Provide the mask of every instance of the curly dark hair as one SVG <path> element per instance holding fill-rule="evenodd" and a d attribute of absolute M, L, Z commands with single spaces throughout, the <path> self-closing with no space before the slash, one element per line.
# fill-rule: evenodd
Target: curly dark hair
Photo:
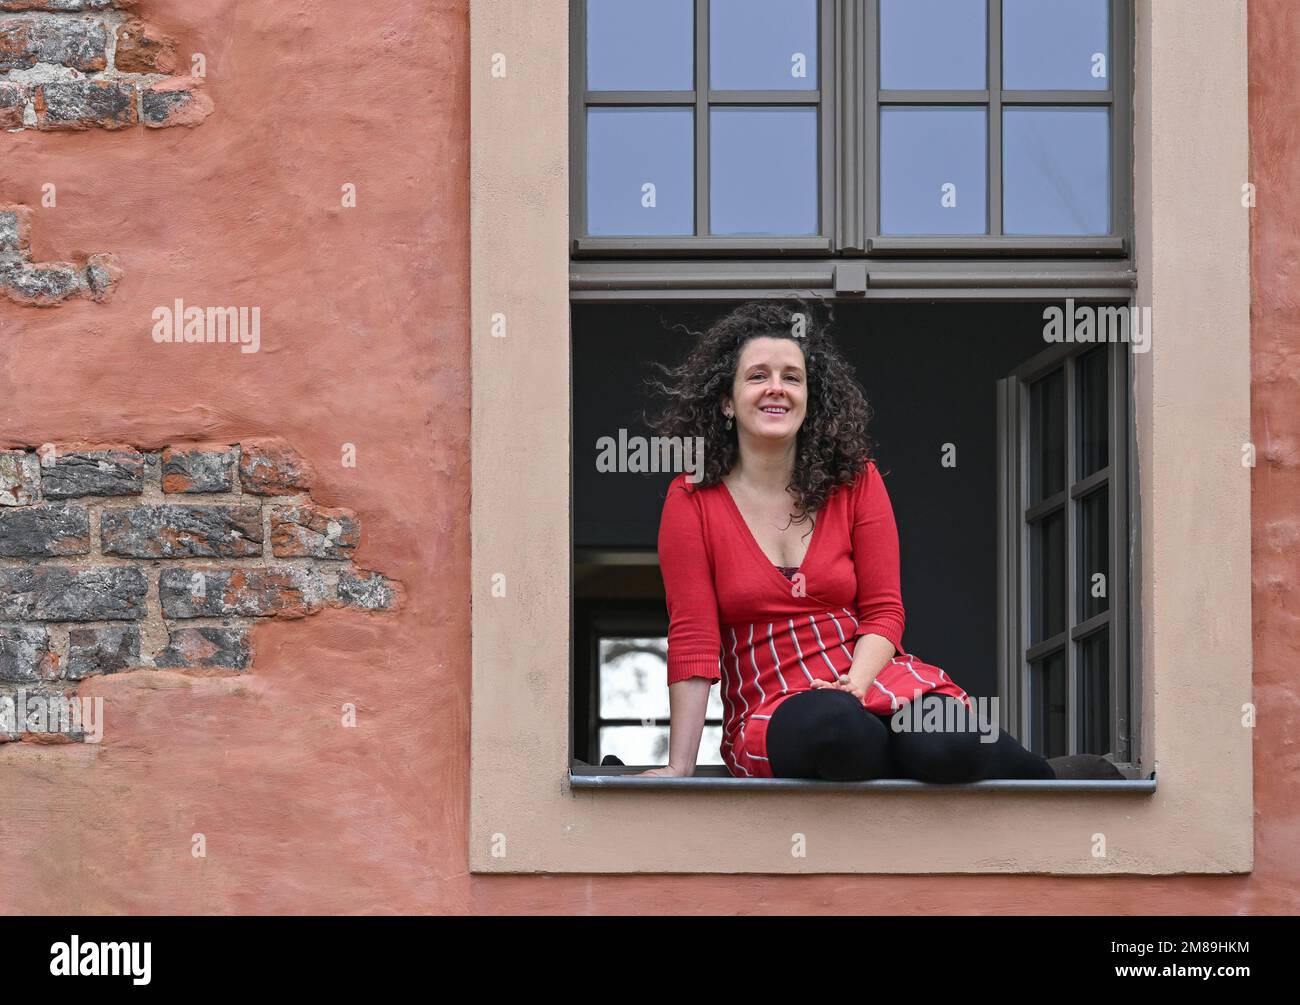
<path fill-rule="evenodd" d="M 675 366 L 653 363 L 664 379 L 647 378 L 649 390 L 668 401 L 662 412 L 646 420 L 651 429 L 662 436 L 703 438 L 704 462 L 698 488 L 717 484 L 733 467 L 739 455 L 738 431 L 727 430 L 721 408 L 723 396 L 731 393 L 743 347 L 751 340 L 763 336 L 792 339 L 803 349 L 807 378 L 807 410 L 796 440 L 796 459 L 789 488 L 796 497 L 799 523 L 818 512 L 836 487 L 853 483 L 871 458 L 871 444 L 866 432 L 872 411 L 850 365 L 840 353 L 827 332 L 833 318 L 828 307 L 824 315 L 800 300 L 763 300 L 744 303 L 711 325 L 682 362 Z M 802 315 L 806 322 L 800 335 L 795 333 L 795 315 Z"/>

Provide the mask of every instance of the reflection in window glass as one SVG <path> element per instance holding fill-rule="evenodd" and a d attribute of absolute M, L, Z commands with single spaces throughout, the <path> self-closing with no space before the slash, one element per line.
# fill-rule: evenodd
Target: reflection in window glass
<path fill-rule="evenodd" d="M 1079 410 L 1078 469 L 1077 477 L 1083 479 L 1108 465 L 1108 420 L 1107 356 L 1104 349 L 1098 348 L 1089 351 L 1081 356 L 1077 365 L 1078 406 Z M 1098 308 L 1099 326 L 1103 316 L 1103 308 Z"/>
<path fill-rule="evenodd" d="M 732 235 L 751 234 L 812 235 L 818 232 L 818 162 L 816 109 L 773 107 L 743 108 L 714 108 L 711 113 L 710 194 L 710 229 L 713 234 Z"/>
<path fill-rule="evenodd" d="M 694 162 L 693 113 L 690 109 L 662 108 L 592 108 L 588 110 L 587 163 L 587 231 L 593 235 L 689 235 L 694 233 Z"/>
<path fill-rule="evenodd" d="M 1029 503 L 1033 504 L 1065 488 L 1065 420 L 1064 371 L 1056 370 L 1031 385 L 1029 392 L 1030 401 L 1029 434 L 1030 482 Z"/>
<path fill-rule="evenodd" d="M 710 0 L 710 79 L 713 90 L 809 90 L 818 88 L 818 29 L 817 0 Z"/>
<path fill-rule="evenodd" d="M 912 90 L 939 89 L 959 90 L 966 89 L 983 90 L 987 85 L 987 0 L 880 0 L 880 86 L 885 89 Z"/>
<path fill-rule="evenodd" d="M 1102 107 L 1008 107 L 1004 109 L 1003 179 L 1004 231 L 1010 235 L 1105 235 L 1110 231 L 1110 140 L 1109 109 Z"/>
<path fill-rule="evenodd" d="M 938 235 L 983 234 L 987 232 L 987 111 L 983 108 L 929 107 L 886 107 L 881 109 L 880 166 L 880 208 L 882 233 L 894 235 Z"/>
<path fill-rule="evenodd" d="M 1077 678 L 1080 691 L 1078 704 L 1079 710 L 1078 734 L 1081 753 L 1104 754 L 1111 753 L 1110 728 L 1109 630 L 1103 629 L 1078 644 L 1078 659 Z"/>
<path fill-rule="evenodd" d="M 662 766 L 668 762 L 670 729 L 667 725 L 648 727 L 613 726 L 601 728 L 599 736 L 599 754 L 596 759 L 597 764 L 608 754 L 614 754 L 627 766 Z M 723 764 L 720 754 L 721 726 L 704 727 L 696 764 Z"/>
<path fill-rule="evenodd" d="M 1079 598 L 1079 620 L 1083 621 L 1108 609 L 1108 598 L 1110 591 L 1108 516 L 1108 489 L 1105 487 L 1090 493 L 1079 501 L 1079 525 L 1078 582 L 1076 588 Z"/>
<path fill-rule="evenodd" d="M 1067 687 L 1067 672 L 1065 656 L 1062 650 L 1031 664 L 1032 738 L 1032 750 L 1047 758 L 1068 754 Z"/>
<path fill-rule="evenodd" d="M 1108 0 L 1003 0 L 1003 88 L 1010 90 L 1106 90 L 1110 85 Z"/>
<path fill-rule="evenodd" d="M 694 77 L 694 0 L 587 0 L 587 85 L 589 90 L 692 90 Z"/>
<path fill-rule="evenodd" d="M 1043 641 L 1065 630 L 1067 572 L 1066 563 L 1064 513 L 1058 510 L 1037 521 L 1030 529 L 1030 599 L 1031 645 Z"/>
<path fill-rule="evenodd" d="M 666 678 L 667 638 L 620 638 L 600 638 L 598 651 L 600 674 L 600 718 L 666 719 L 670 712 L 668 692 L 663 682 Z"/>

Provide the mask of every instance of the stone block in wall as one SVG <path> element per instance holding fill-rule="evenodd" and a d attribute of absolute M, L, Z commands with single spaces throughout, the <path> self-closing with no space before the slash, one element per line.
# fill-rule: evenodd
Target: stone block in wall
<path fill-rule="evenodd" d="M 52 678 L 57 675 L 57 656 L 51 652 L 47 629 L 43 627 L 0 627 L 0 681 L 12 683 L 33 683 Z"/>
<path fill-rule="evenodd" d="M 138 120 L 136 105 L 136 84 L 130 81 L 107 79 L 91 79 L 49 82 L 36 86 L 34 101 L 38 129 L 58 131 L 65 130 L 80 131 L 92 128 L 121 129 L 135 125 Z"/>
<path fill-rule="evenodd" d="M 178 447 L 173 446 L 165 448 L 162 454 L 162 488 L 165 493 L 228 493 L 233 491 L 235 464 L 234 456 L 228 448 Z"/>
<path fill-rule="evenodd" d="M 155 662 L 159 668 L 195 668 L 245 670 L 250 663 L 251 655 L 247 630 L 243 628 L 219 627 L 183 627 L 171 630 L 168 646 Z"/>
<path fill-rule="evenodd" d="M 0 568 L 0 621 L 77 621 L 132 620 L 143 618 L 146 613 L 145 603 L 148 581 L 144 569 L 127 566 L 105 566 L 82 568 L 33 566 Z"/>
<path fill-rule="evenodd" d="M 36 454 L 25 451 L 0 451 L 0 507 L 26 506 L 39 501 L 41 497 L 39 459 Z"/>
<path fill-rule="evenodd" d="M 15 82 L 0 82 L 0 130 L 22 129 L 24 125 L 24 115 L 27 99 L 27 92 L 24 86 Z M 0 259 L 0 265 L 4 260 Z"/>
<path fill-rule="evenodd" d="M 290 495 L 307 491 L 311 486 L 312 474 L 304 459 L 284 441 L 276 437 L 245 441 L 240 447 L 239 473 L 244 492 L 264 496 Z"/>
<path fill-rule="evenodd" d="M 144 455 L 132 449 L 109 449 L 56 454 L 51 458 L 45 458 L 52 463 L 42 465 L 42 492 L 47 499 L 59 499 L 92 496 L 118 496 L 143 494 Z"/>
<path fill-rule="evenodd" d="M 84 73 L 106 70 L 109 33 L 106 24 L 97 20 L 36 15 L 0 19 L 0 72 L 31 69 L 39 63 L 66 67 Z"/>
<path fill-rule="evenodd" d="M 336 591 L 338 601 L 345 607 L 353 607 L 371 610 L 391 610 L 397 606 L 398 594 L 396 586 L 380 574 L 366 572 L 353 572 L 345 570 L 339 573 Z"/>
<path fill-rule="evenodd" d="M 274 557 L 301 557 L 331 560 L 347 560 L 360 542 L 360 529 L 354 512 L 348 509 L 320 507 L 312 503 L 290 506 L 272 506 L 270 512 L 270 528 L 272 549 Z"/>
<path fill-rule="evenodd" d="M 101 516 L 101 548 L 105 554 L 136 558 L 257 557 L 262 554 L 263 527 L 260 505 L 255 503 L 235 506 L 221 505 L 191 506 L 169 504 L 140 506 L 131 508 L 105 508 Z"/>
<path fill-rule="evenodd" d="M 98 12 L 116 8 L 123 9 L 135 6 L 138 0 L 0 0 L 0 11 L 9 12 L 30 11 L 64 13 Z"/>
<path fill-rule="evenodd" d="M 0 510 L 0 557 L 62 557 L 88 554 L 90 550 L 90 525 L 87 511 L 82 505 L 40 505 Z"/>
<path fill-rule="evenodd" d="M 135 625 L 117 625 L 91 628 L 74 628 L 69 631 L 69 657 L 67 675 L 71 680 L 81 680 L 94 675 L 113 673 L 140 664 L 140 629 Z"/>
<path fill-rule="evenodd" d="M 302 567 L 275 566 L 229 569 L 211 569 L 177 568 L 163 570 L 159 579 L 159 593 L 164 617 L 176 619 L 207 617 L 300 617 L 316 612 L 324 606 L 327 592 L 323 577 L 316 569 Z"/>
<path fill-rule="evenodd" d="M 117 27 L 114 60 L 115 69 L 124 73 L 156 73 L 171 74 L 175 72 L 177 64 L 176 42 L 160 30 L 136 17 L 132 17 Z"/>
<path fill-rule="evenodd" d="M 177 126 L 193 127 L 203 122 L 214 110 L 213 101 L 202 91 L 200 81 L 190 77 L 174 77 L 143 86 L 141 93 L 141 119 L 147 128 L 165 128 Z"/>

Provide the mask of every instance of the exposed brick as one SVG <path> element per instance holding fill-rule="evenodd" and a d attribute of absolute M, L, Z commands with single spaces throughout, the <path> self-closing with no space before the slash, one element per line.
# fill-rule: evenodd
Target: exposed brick
<path fill-rule="evenodd" d="M 13 627 L 0 629 L 0 681 L 27 683 L 53 678 L 58 673 L 58 657 L 50 651 L 48 632 L 44 627 Z"/>
<path fill-rule="evenodd" d="M 155 27 L 135 17 L 131 17 L 116 29 L 115 67 L 118 71 L 130 73 L 174 73 L 176 68 L 176 42 Z"/>
<path fill-rule="evenodd" d="M 107 508 L 101 515 L 101 537 L 103 553 L 138 558 L 253 557 L 262 555 L 263 530 L 260 506 L 256 504 L 233 506 L 189 506 L 165 504 L 123 508 Z"/>
<path fill-rule="evenodd" d="M 13 204 L 0 205 L 0 266 L 6 262 L 24 262 L 28 259 L 30 250 L 30 236 L 32 213 L 30 207 Z"/>
<path fill-rule="evenodd" d="M 241 482 L 245 492 L 260 495 L 290 495 L 309 490 L 311 482 L 311 472 L 305 461 L 282 440 L 275 437 L 249 441 L 241 444 L 239 467 Z"/>
<path fill-rule="evenodd" d="M 112 673 L 140 664 L 140 631 L 136 625 L 123 625 L 91 628 L 74 628 L 69 631 L 69 659 L 67 675 L 71 680 L 80 680 L 93 675 Z"/>
<path fill-rule="evenodd" d="M 314 569 L 295 567 L 200 570 L 184 568 L 165 569 L 159 577 L 159 591 L 164 617 L 180 619 L 199 617 L 298 617 L 317 612 L 324 604 L 326 589 L 322 576 Z"/>
<path fill-rule="evenodd" d="M 0 274 L 0 282 L 3 286 L 3 292 L 13 301 L 32 306 L 54 306 L 68 299 L 82 295 L 86 292 L 86 279 L 83 271 L 74 264 L 65 262 L 54 262 L 37 265 L 24 265 Z"/>
<path fill-rule="evenodd" d="M 107 68 L 108 30 L 103 22 L 86 19 L 39 16 L 0 20 L 0 71 L 30 68 L 38 63 L 64 66 L 83 72 L 95 72 Z"/>
<path fill-rule="evenodd" d="M 56 557 L 88 554 L 90 548 L 90 531 L 88 514 L 84 507 L 71 505 L 43 505 L 0 510 L 0 557 Z"/>
<path fill-rule="evenodd" d="M 23 120 L 27 94 L 26 89 L 17 83 L 9 82 L 0 82 L 0 130 L 21 129 L 24 124 Z"/>
<path fill-rule="evenodd" d="M 0 0 L 0 11 L 10 12 L 23 11 L 58 12 L 87 12 L 102 11 L 115 8 L 127 8 L 135 6 L 138 0 Z"/>
<path fill-rule="evenodd" d="M 143 494 L 144 456 L 135 450 L 98 450 L 54 455 L 52 464 L 42 467 L 42 491 L 47 500 L 88 496 L 118 496 Z"/>
<path fill-rule="evenodd" d="M 117 566 L 82 569 L 38 566 L 19 568 L 0 568 L 0 621 L 64 621 L 135 620 L 145 616 L 145 600 L 148 584 L 144 569 Z"/>
<path fill-rule="evenodd" d="M 360 542 L 360 532 L 355 513 L 349 509 L 320 507 L 312 503 L 299 505 L 271 507 L 270 524 L 272 550 L 275 557 L 304 557 L 335 560 L 347 560 Z"/>
<path fill-rule="evenodd" d="M 171 630 L 168 648 L 156 659 L 156 666 L 163 668 L 209 668 L 243 670 L 248 667 L 251 657 L 247 630 L 242 628 L 208 627 L 188 627 Z"/>
<path fill-rule="evenodd" d="M 162 488 L 165 493 L 227 493 L 233 491 L 235 462 L 233 454 L 226 448 L 212 449 L 197 447 L 167 447 L 162 454 Z"/>
<path fill-rule="evenodd" d="M 22 451 L 0 451 L 0 507 L 25 506 L 41 500 L 39 459 L 35 454 Z"/>
<path fill-rule="evenodd" d="M 108 253 L 98 253 L 88 256 L 85 274 L 89 297 L 96 302 L 107 302 L 111 299 L 123 272 L 116 256 Z"/>
<path fill-rule="evenodd" d="M 87 737 L 82 712 L 83 707 L 75 689 L 38 681 L 35 685 L 26 682 L 15 690 L 0 694 L 0 742 L 19 740 L 44 744 L 83 742 Z"/>
<path fill-rule="evenodd" d="M 213 102 L 201 89 L 201 82 L 191 77 L 173 77 L 145 86 L 142 92 L 142 119 L 147 128 L 161 128 L 179 126 L 194 127 L 203 122 L 214 110 Z"/>
<path fill-rule="evenodd" d="M 84 130 L 94 127 L 112 130 L 133 126 L 138 122 L 135 95 L 135 85 L 128 81 L 95 79 L 52 82 L 39 85 L 35 93 L 35 106 L 38 128 L 44 130 Z"/>
<path fill-rule="evenodd" d="M 397 607 L 398 591 L 394 584 L 378 574 L 365 572 L 357 573 L 342 571 L 339 576 L 337 587 L 337 598 L 344 606 L 375 610 L 389 610 Z"/>

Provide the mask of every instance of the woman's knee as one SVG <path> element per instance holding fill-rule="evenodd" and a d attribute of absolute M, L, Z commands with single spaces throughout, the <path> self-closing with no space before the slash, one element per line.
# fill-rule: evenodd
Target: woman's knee
<path fill-rule="evenodd" d="M 968 728 L 969 719 L 961 702 L 951 697 L 930 696 L 921 700 L 923 709 L 936 708 L 940 715 L 925 714 L 909 717 L 895 717 L 890 720 L 891 738 L 895 758 L 900 768 L 910 777 L 941 784 L 958 784 L 984 778 L 993 758 L 995 744 L 984 742 L 985 732 Z"/>

